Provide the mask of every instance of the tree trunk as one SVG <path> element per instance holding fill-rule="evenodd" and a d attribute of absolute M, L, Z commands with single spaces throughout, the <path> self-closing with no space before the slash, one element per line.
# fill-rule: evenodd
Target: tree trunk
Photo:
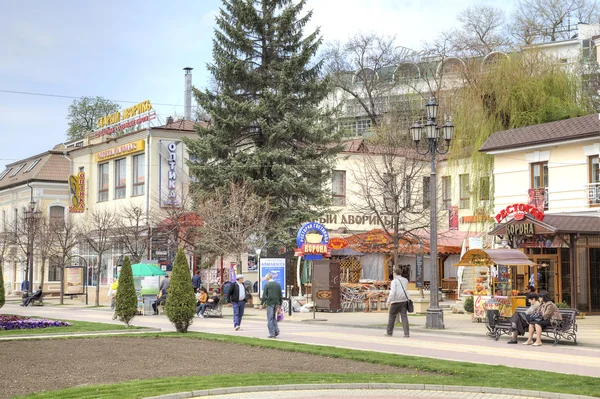
<path fill-rule="evenodd" d="M 98 261 L 98 265 L 96 273 L 96 289 L 95 306 L 99 306 L 99 302 L 100 284 L 100 280 L 102 264 L 102 256 L 100 253 Z"/>
<path fill-rule="evenodd" d="M 45 266 L 46 258 L 42 257 L 41 261 L 40 270 L 40 284 L 43 288 L 44 276 L 45 270 Z"/>

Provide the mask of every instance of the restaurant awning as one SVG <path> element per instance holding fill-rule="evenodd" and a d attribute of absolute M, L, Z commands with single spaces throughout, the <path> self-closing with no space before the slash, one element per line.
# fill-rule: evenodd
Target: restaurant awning
<path fill-rule="evenodd" d="M 466 252 L 461 259 L 455 266 L 488 266 L 493 264 L 497 264 L 509 266 L 525 265 L 532 266 L 535 264 L 522 252 L 514 249 L 473 249 Z"/>

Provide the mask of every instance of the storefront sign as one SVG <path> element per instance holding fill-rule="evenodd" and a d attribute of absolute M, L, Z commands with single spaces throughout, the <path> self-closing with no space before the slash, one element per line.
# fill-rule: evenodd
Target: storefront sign
<path fill-rule="evenodd" d="M 495 220 L 499 223 L 505 218 L 509 215 L 514 213 L 514 220 L 522 220 L 527 212 L 528 213 L 535 217 L 537 220 L 542 221 L 544 217 L 544 213 L 532 205 L 519 203 L 521 204 L 516 204 L 510 205 L 501 211 L 495 216 Z"/>
<path fill-rule="evenodd" d="M 118 111 L 112 114 L 99 118 L 97 122 L 97 128 L 101 129 L 94 132 L 90 137 L 95 138 L 114 133 L 147 122 L 156 118 L 156 114 L 152 110 L 152 106 L 149 100 L 148 100 L 125 109 L 120 112 Z"/>
<path fill-rule="evenodd" d="M 177 151 L 178 147 L 177 142 L 161 142 L 161 177 L 160 182 L 161 206 L 179 206 L 180 204 L 177 191 L 177 183 L 178 179 L 177 172 L 178 162 Z"/>
<path fill-rule="evenodd" d="M 388 226 L 392 225 L 394 218 L 386 215 L 380 218 L 375 215 L 347 214 L 336 215 L 332 214 L 327 214 L 322 217 L 318 220 L 322 224 L 330 224 L 335 225 L 339 224 L 346 225 L 374 225 L 381 226 L 383 225 Z"/>
<path fill-rule="evenodd" d="M 333 237 L 335 238 L 331 238 L 328 244 L 329 248 L 336 250 L 340 250 L 345 248 L 348 247 L 348 242 L 345 238 Z"/>
<path fill-rule="evenodd" d="M 140 140 L 125 144 L 109 149 L 101 151 L 95 154 L 95 161 L 98 162 L 105 161 L 111 159 L 128 155 L 136 152 L 143 151 L 145 147 L 145 140 Z"/>
<path fill-rule="evenodd" d="M 85 210 L 85 172 L 79 172 L 78 175 L 73 175 L 69 176 L 69 186 L 71 194 L 71 204 L 69 207 L 69 213 L 83 213 Z"/>
<path fill-rule="evenodd" d="M 294 252 L 297 253 L 301 250 L 307 260 L 321 260 L 328 252 L 329 234 L 327 230 L 322 224 L 315 222 L 310 222 L 304 224 L 299 230 L 297 234 L 297 241 L 298 249 Z"/>
<path fill-rule="evenodd" d="M 510 236 L 515 235 L 533 235 L 535 234 L 534 227 L 533 223 L 526 223 L 522 224 L 507 224 L 506 227 L 506 234 Z"/>

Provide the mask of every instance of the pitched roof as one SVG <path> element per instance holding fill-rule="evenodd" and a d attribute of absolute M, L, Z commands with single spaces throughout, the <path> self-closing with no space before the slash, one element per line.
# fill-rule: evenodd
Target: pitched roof
<path fill-rule="evenodd" d="M 0 189 L 8 188 L 22 184 L 28 181 L 38 181 L 67 182 L 70 171 L 70 165 L 69 160 L 64 157 L 62 152 L 48 151 L 48 152 L 36 155 L 7 165 L 6 169 L 0 173 Z"/>
<path fill-rule="evenodd" d="M 498 150 L 513 149 L 539 144 L 543 144 L 573 140 L 585 138 L 600 138 L 600 123 L 598 114 L 594 114 L 585 116 L 558 121 L 501 131 L 493 133 L 484 144 L 479 151 L 486 152 Z"/>
<path fill-rule="evenodd" d="M 186 131 L 195 131 L 195 126 L 201 123 L 193 121 L 180 119 L 182 120 L 178 120 L 166 123 L 165 125 L 153 127 L 151 129 L 171 130 Z"/>

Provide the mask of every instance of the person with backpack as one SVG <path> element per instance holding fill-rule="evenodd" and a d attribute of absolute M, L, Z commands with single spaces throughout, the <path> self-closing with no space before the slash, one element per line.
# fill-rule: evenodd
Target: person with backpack
<path fill-rule="evenodd" d="M 394 271 L 395 276 L 391 284 L 391 288 L 387 302 L 387 305 L 389 309 L 389 315 L 386 336 L 391 337 L 393 334 L 395 323 L 398 313 L 401 315 L 402 325 L 404 333 L 404 337 L 409 338 L 409 324 L 407 314 L 409 297 L 407 293 L 408 284 L 408 280 L 402 276 L 402 269 L 398 267 Z"/>

